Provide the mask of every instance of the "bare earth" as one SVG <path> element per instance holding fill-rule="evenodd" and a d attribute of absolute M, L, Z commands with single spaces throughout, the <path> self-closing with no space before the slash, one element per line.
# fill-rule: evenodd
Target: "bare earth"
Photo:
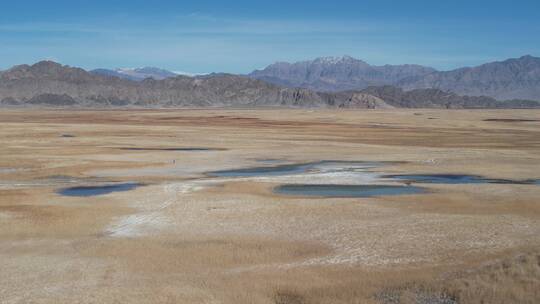
<path fill-rule="evenodd" d="M 386 110 L 382 111 L 294 110 L 142 110 L 124 111 L 0 110 L 0 303 L 429 303 L 540 303 L 540 184 L 479 184 L 459 185 L 423 184 L 429 193 L 365 198 L 292 197 L 272 193 L 272 188 L 284 183 L 331 183 L 335 181 L 370 183 L 380 174 L 444 173 L 467 174 L 514 180 L 540 179 L 540 121 L 540 110 Z M 361 173 L 308 173 L 291 176 L 253 177 L 213 177 L 207 171 L 313 162 L 323 160 L 393 162 Z M 89 197 L 61 196 L 56 190 L 72 186 L 94 185 L 115 182 L 138 182 L 145 185 L 133 190 Z M 211 148 L 207 151 L 170 151 L 174 148 Z"/>

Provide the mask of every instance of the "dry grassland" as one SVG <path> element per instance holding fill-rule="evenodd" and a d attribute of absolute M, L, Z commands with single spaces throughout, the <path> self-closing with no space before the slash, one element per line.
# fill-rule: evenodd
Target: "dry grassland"
<path fill-rule="evenodd" d="M 239 178 L 213 177 L 208 171 L 330 160 L 391 162 L 369 170 L 370 175 L 423 173 L 468 174 L 512 180 L 540 179 L 540 123 L 516 120 L 538 118 L 539 110 L 483 111 L 394 110 L 378 111 L 294 110 L 250 110 L 192 109 L 188 110 L 85 111 L 4 110 L 0 111 L 0 303 L 271 303 L 280 304 L 325 303 L 540 303 L 540 186 L 528 184 L 425 184 L 428 193 L 364 198 L 289 197 L 272 193 L 272 188 L 288 180 L 329 182 L 333 178 L 357 178 L 340 174 Z M 92 197 L 73 197 L 57 194 L 58 188 L 114 182 L 138 182 L 144 185 L 133 190 Z M 171 151 L 171 148 L 211 148 L 207 151 Z"/>

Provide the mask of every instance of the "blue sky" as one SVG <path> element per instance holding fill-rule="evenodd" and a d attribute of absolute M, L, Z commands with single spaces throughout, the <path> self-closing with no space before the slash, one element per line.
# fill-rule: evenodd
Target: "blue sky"
<path fill-rule="evenodd" d="M 540 0 L 491 1 L 475 0 L 421 0 L 399 1 L 382 0 L 332 1 L 303 0 L 245 1 L 148 1 L 135 0 L 125 1 L 75 1 L 1 1 L 0 6 L 0 70 L 14 65 L 48 59 L 83 68 L 157 66 L 172 70 L 197 73 L 212 72 L 246 73 L 276 61 L 296 61 L 322 56 L 350 55 L 373 64 L 417 63 L 443 69 L 449 69 L 529 54 L 540 57 Z"/>

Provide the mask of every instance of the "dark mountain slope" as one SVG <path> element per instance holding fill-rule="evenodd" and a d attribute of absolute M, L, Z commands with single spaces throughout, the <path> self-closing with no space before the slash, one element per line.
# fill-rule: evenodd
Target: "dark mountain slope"
<path fill-rule="evenodd" d="M 540 100 L 540 58 L 529 56 L 497 62 L 488 63 L 475 67 L 462 68 L 450 71 L 439 71 L 426 67 L 415 65 L 398 65 L 372 66 L 363 61 L 345 56 L 336 58 L 334 57 L 318 58 L 314 60 L 291 63 L 282 62 L 273 64 L 264 69 L 252 72 L 249 76 L 287 87 L 301 87 L 321 91 L 361 90 L 371 86 L 381 86 L 390 85 L 402 88 L 406 90 L 423 89 L 439 89 L 443 91 L 450 91 L 460 95 L 479 96 L 489 96 L 500 100 L 511 99 L 519 99 Z"/>
<path fill-rule="evenodd" d="M 309 61 L 305 61 L 293 63 L 279 62 L 271 65 L 262 70 L 258 70 L 249 74 L 250 77 L 267 81 L 272 83 L 289 87 L 300 87 L 312 89 L 318 91 L 331 91 L 358 90 L 370 86 L 388 85 L 395 83 L 400 80 L 409 77 L 425 75 L 436 71 L 434 69 L 417 65 L 396 65 L 372 66 L 363 61 L 347 56 L 341 57 L 324 57 Z"/>
<path fill-rule="evenodd" d="M 408 77 L 399 81 L 396 85 L 408 90 L 415 89 L 435 88 L 443 90 L 448 90 L 458 94 L 475 96 L 482 95 L 493 97 L 497 99 L 521 99 L 540 100 L 540 58 L 531 56 L 524 56 L 520 58 L 490 63 L 470 68 L 462 68 L 445 72 L 436 72 L 426 75 Z"/>

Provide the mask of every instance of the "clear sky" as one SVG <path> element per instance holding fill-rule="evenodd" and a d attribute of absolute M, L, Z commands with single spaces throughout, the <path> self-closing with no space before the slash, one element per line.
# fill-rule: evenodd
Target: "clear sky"
<path fill-rule="evenodd" d="M 245 73 L 277 61 L 296 61 L 322 56 L 350 55 L 373 64 L 417 63 L 443 69 L 448 69 L 528 54 L 540 56 L 540 0 L 467 0 L 394 0 L 320 1 L 316 0 L 232 1 L 223 0 L 169 1 L 132 0 L 126 1 L 78 0 L 20 0 L 0 2 L 0 70 L 14 65 L 48 59 L 88 69 L 97 68 L 156 66 L 176 71 Z"/>

